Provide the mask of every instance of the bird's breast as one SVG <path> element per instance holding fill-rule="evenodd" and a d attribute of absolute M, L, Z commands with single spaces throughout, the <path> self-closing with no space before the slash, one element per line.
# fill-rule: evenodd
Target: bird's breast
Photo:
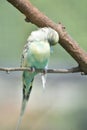
<path fill-rule="evenodd" d="M 29 58 L 28 58 L 30 63 L 32 64 L 31 67 L 32 65 L 38 68 L 44 68 L 48 62 L 50 55 L 50 46 L 48 42 L 45 42 L 41 41 L 39 42 L 32 42 L 29 48 Z"/>

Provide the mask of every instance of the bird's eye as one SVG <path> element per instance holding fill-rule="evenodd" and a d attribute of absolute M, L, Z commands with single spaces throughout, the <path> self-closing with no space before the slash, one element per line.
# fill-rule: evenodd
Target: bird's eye
<path fill-rule="evenodd" d="M 49 41 L 50 45 L 52 45 L 52 46 L 57 44 L 59 42 L 57 42 L 53 39 L 48 39 L 48 43 Z"/>

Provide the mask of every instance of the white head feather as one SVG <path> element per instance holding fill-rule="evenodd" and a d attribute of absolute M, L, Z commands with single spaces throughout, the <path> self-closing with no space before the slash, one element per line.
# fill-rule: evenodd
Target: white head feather
<path fill-rule="evenodd" d="M 29 36 L 27 40 L 28 42 L 39 41 L 45 41 L 45 40 L 49 42 L 51 46 L 52 45 L 56 45 L 54 44 L 58 43 L 59 40 L 59 36 L 57 32 L 51 28 L 49 27 L 43 27 L 45 28 L 41 28 L 37 30 L 32 32 L 30 36 Z"/>

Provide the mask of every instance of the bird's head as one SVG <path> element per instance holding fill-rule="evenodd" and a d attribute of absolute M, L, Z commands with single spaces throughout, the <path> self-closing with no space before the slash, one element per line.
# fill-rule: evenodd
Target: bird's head
<path fill-rule="evenodd" d="M 53 46 L 57 44 L 59 40 L 59 34 L 53 29 L 49 27 L 44 27 L 42 28 L 41 28 L 37 30 L 32 32 L 30 36 L 29 36 L 27 41 L 44 41 L 45 40 L 49 42 L 50 46 Z"/>
<path fill-rule="evenodd" d="M 54 29 L 50 28 L 48 28 L 48 33 L 47 37 L 48 41 L 49 42 L 51 46 L 53 46 L 57 44 L 59 40 L 59 35 Z"/>

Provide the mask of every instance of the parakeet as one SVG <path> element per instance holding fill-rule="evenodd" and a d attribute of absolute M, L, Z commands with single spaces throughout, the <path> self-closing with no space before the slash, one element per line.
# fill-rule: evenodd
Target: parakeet
<path fill-rule="evenodd" d="M 22 55 L 21 66 L 24 67 L 28 67 L 40 69 L 45 69 L 48 63 L 50 55 L 51 46 L 55 45 L 57 44 L 59 40 L 59 36 L 57 32 L 56 31 L 49 27 L 44 27 L 32 32 L 28 38 L 27 40 L 27 44 L 24 47 L 23 53 Z M 18 124 L 16 130 L 18 130 L 24 113 L 27 103 L 29 99 L 30 94 L 32 89 L 32 86 L 34 78 L 37 73 L 35 72 L 24 71 L 23 74 L 23 78 L 22 76 L 23 82 L 23 95 L 21 111 Z"/>

